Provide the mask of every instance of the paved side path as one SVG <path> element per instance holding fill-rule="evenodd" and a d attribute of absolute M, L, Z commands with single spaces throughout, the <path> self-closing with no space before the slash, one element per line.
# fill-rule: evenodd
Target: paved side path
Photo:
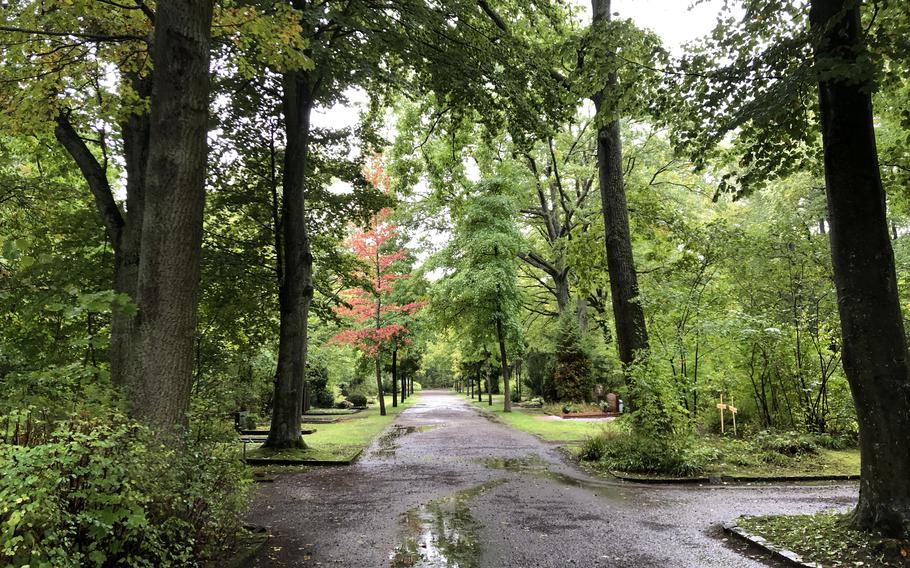
<path fill-rule="evenodd" d="M 400 415 L 392 430 L 375 442 L 355 465 L 282 476 L 273 484 L 261 484 L 247 520 L 270 527 L 275 536 L 254 564 L 257 568 L 294 566 L 503 568 L 560 567 L 747 567 L 777 566 L 723 538 L 719 524 L 742 514 L 809 513 L 833 506 L 846 507 L 856 502 L 856 484 L 808 486 L 643 486 L 593 479 L 565 462 L 554 446 L 492 421 L 459 396 L 439 391 L 425 391 L 416 405 Z"/>

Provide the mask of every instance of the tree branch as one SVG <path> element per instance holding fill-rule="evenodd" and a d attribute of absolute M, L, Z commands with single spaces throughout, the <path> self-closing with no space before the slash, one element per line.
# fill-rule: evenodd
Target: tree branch
<path fill-rule="evenodd" d="M 113 194 L 104 169 L 78 134 L 66 114 L 60 113 L 56 119 L 55 137 L 66 150 L 77 164 L 93 195 L 97 209 L 101 215 L 109 238 L 115 251 L 119 251 L 123 227 L 125 223 L 122 212 L 113 198 Z"/>

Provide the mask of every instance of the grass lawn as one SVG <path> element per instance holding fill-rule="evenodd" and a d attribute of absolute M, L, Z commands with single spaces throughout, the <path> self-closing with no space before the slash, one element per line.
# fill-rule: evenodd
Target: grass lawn
<path fill-rule="evenodd" d="M 602 432 L 615 430 L 614 422 L 610 421 L 591 421 L 575 419 L 566 420 L 546 414 L 540 409 L 525 409 L 513 404 L 513 411 L 509 413 L 503 413 L 503 395 L 493 395 L 493 406 L 488 406 L 486 394 L 483 403 L 473 399 L 473 404 L 482 410 L 493 414 L 503 422 L 514 428 L 534 435 L 546 441 L 560 442 L 570 446 L 578 444 L 588 437 Z"/>
<path fill-rule="evenodd" d="M 344 417 L 337 422 L 317 425 L 315 433 L 303 437 L 308 447 L 304 449 L 274 451 L 264 450 L 254 445 L 247 445 L 246 457 L 253 458 L 284 459 L 347 462 L 369 445 L 371 441 L 405 409 L 413 405 L 419 396 L 419 392 L 416 396 L 411 396 L 404 402 L 393 408 L 391 396 L 385 396 L 387 416 L 380 416 L 378 404 L 371 405 L 364 411 Z"/>

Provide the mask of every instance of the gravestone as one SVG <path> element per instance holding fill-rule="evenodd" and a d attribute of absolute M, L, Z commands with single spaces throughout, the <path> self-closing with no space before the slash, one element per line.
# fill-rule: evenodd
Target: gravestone
<path fill-rule="evenodd" d="M 604 400 L 605 392 L 605 387 L 601 384 L 596 384 L 594 390 L 595 398 L 598 403 Z"/>
<path fill-rule="evenodd" d="M 614 393 L 610 393 L 606 395 L 607 405 L 607 412 L 614 413 L 618 412 L 618 395 Z"/>

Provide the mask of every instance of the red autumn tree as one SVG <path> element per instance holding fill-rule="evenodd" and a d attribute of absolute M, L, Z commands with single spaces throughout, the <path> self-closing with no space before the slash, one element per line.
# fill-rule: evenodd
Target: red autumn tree
<path fill-rule="evenodd" d="M 330 341 L 354 346 L 367 356 L 374 359 L 381 416 L 386 414 L 381 376 L 383 352 L 388 348 L 409 344 L 407 322 L 408 318 L 423 306 L 418 302 L 398 304 L 390 300 L 394 281 L 410 276 L 396 271 L 396 264 L 407 256 L 407 251 L 401 248 L 395 248 L 398 231 L 396 226 L 388 220 L 390 209 L 384 209 L 374 216 L 367 230 L 355 232 L 349 240 L 349 246 L 365 267 L 360 276 L 365 285 L 344 291 L 345 304 L 336 308 L 336 313 L 350 321 L 351 327 L 335 335 Z M 373 185 L 388 192 L 389 182 L 378 156 L 373 158 L 364 172 L 364 177 Z M 393 404 L 397 405 L 396 389 L 393 385 Z"/>

